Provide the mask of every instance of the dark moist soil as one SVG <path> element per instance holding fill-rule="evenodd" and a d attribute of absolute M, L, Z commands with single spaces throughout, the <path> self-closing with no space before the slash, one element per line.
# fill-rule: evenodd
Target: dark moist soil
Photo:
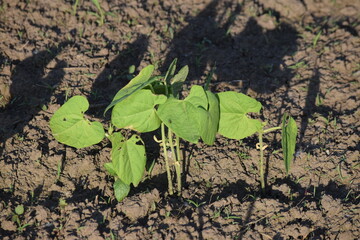
<path fill-rule="evenodd" d="M 0 239 L 268 239 L 360 239 L 359 201 L 360 165 L 359 159 L 360 33 L 360 0 L 266 0 L 250 1 L 170 0 L 166 1 L 116 0 L 100 1 L 103 9 L 112 13 L 100 27 L 91 11 L 97 11 L 91 1 L 81 1 L 75 14 L 72 10 L 73 1 L 19 1 L 1 0 L 0 5 L 0 77 L 1 105 L 0 116 L 1 150 L 0 169 Z M 129 79 L 128 68 L 134 64 L 137 72 L 149 64 L 154 64 L 161 73 L 175 57 L 179 58 L 179 65 L 189 65 L 190 73 L 184 95 L 191 84 L 203 84 L 211 68 L 216 64 L 216 68 L 211 86 L 214 92 L 230 90 L 246 93 L 263 103 L 261 118 L 269 120 L 269 126 L 277 126 L 286 110 L 294 117 L 299 128 L 299 134 L 296 155 L 288 177 L 284 171 L 279 133 L 266 136 L 266 194 L 260 194 L 257 168 L 258 152 L 255 148 L 256 136 L 242 141 L 228 140 L 219 136 L 214 146 L 183 144 L 185 158 L 182 197 L 168 196 L 165 170 L 162 155 L 151 143 L 152 135 L 145 135 L 149 160 L 157 163 L 151 175 L 147 174 L 137 188 L 133 188 L 126 199 L 119 203 L 115 200 L 112 188 L 113 180 L 105 171 L 103 164 L 109 162 L 110 144 L 106 139 L 93 147 L 77 150 L 59 143 L 53 137 L 49 128 L 49 119 L 67 97 L 80 94 L 88 97 L 91 105 L 88 117 L 106 122 L 101 113 L 114 95 Z M 19 216 L 21 227 L 12 220 L 15 207 L 23 204 L 26 212 Z"/>

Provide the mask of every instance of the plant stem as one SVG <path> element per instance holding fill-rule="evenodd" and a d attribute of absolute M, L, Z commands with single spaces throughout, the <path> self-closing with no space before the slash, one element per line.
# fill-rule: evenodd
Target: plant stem
<path fill-rule="evenodd" d="M 169 132 L 168 140 L 169 138 L 169 143 L 175 162 L 175 169 L 177 177 L 177 184 L 178 196 L 181 196 L 182 185 L 181 182 L 181 170 L 180 157 L 179 142 L 179 138 L 176 134 L 176 154 L 175 151 L 173 143 L 173 134 L 171 130 L 169 128 Z"/>
<path fill-rule="evenodd" d="M 147 85 L 149 86 L 153 94 L 155 94 L 155 91 L 152 85 L 152 84 Z"/>
<path fill-rule="evenodd" d="M 258 132 L 259 136 L 259 140 L 260 156 L 259 167 L 260 177 L 261 189 L 264 194 L 265 192 L 265 188 L 264 171 L 264 163 L 263 140 L 263 135 L 264 131 L 262 130 L 261 130 Z"/>
<path fill-rule="evenodd" d="M 167 81 L 164 81 L 165 89 L 165 94 L 168 98 L 169 96 L 169 91 L 168 86 L 166 82 Z"/>
<path fill-rule="evenodd" d="M 177 160 L 175 167 L 175 168 L 178 173 L 177 178 L 178 176 L 177 182 L 178 180 L 178 189 L 180 189 L 179 193 L 178 191 L 178 196 L 181 196 L 181 192 L 182 188 L 181 179 L 182 172 L 181 171 L 181 163 L 182 159 L 180 151 L 180 139 L 178 135 L 174 135 L 177 137 L 175 138 L 176 144 L 176 154 L 178 162 Z"/>
<path fill-rule="evenodd" d="M 167 140 L 165 136 L 165 127 L 164 123 L 161 123 L 161 128 L 162 140 L 164 155 L 165 161 L 165 165 L 167 174 L 168 182 L 168 190 L 170 195 L 173 195 L 173 188 L 169 163 L 167 152 L 167 148 L 166 144 Z"/>
<path fill-rule="evenodd" d="M 274 127 L 263 130 L 263 134 L 269 133 L 273 131 L 279 130 L 283 127 L 279 126 L 278 127 Z"/>
<path fill-rule="evenodd" d="M 176 145 L 177 157 L 178 161 L 181 161 L 182 160 L 180 150 L 180 140 L 178 136 L 176 134 L 176 138 L 175 142 L 176 140 Z"/>

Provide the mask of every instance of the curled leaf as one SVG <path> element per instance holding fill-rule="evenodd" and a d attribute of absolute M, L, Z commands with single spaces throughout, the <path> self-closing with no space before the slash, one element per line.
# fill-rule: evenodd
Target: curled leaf
<path fill-rule="evenodd" d="M 296 140 L 298 129 L 295 121 L 292 117 L 285 113 L 283 116 L 282 121 L 282 146 L 284 158 L 285 169 L 287 174 L 289 173 L 291 162 L 292 162 L 295 151 L 296 144 Z"/>

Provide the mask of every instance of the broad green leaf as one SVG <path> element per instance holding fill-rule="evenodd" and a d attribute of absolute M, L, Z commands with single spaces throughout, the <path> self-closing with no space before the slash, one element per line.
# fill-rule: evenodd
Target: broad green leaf
<path fill-rule="evenodd" d="M 122 136 L 114 133 L 110 139 L 112 143 L 111 157 L 112 159 L 113 168 L 117 175 L 125 184 L 130 185 L 131 183 L 135 186 L 137 186 L 141 180 L 145 170 L 146 158 L 145 152 L 145 148 L 140 137 L 134 134 L 129 140 L 124 141 Z"/>
<path fill-rule="evenodd" d="M 134 78 L 125 86 L 117 92 L 117 93 L 110 104 L 109 104 L 105 110 L 104 114 L 112 107 L 118 103 L 119 102 L 125 99 L 130 96 L 130 95 L 143 88 L 149 84 L 155 81 L 156 81 L 157 78 L 151 78 L 151 76 L 154 70 L 154 66 L 153 65 L 149 65 L 140 71 L 140 73 Z"/>
<path fill-rule="evenodd" d="M 209 91 L 206 91 L 207 97 L 208 97 L 209 107 L 207 111 L 200 109 L 201 110 L 202 110 L 205 117 L 203 121 L 199 123 L 200 125 L 200 129 L 201 137 L 206 144 L 211 145 L 214 143 L 218 129 L 220 113 L 219 105 L 219 101 L 215 94 Z"/>
<path fill-rule="evenodd" d="M 208 101 L 206 93 L 203 88 L 203 87 L 197 85 L 193 85 L 188 96 L 183 100 L 189 102 L 192 104 L 196 107 L 200 107 L 206 110 L 208 109 Z"/>
<path fill-rule="evenodd" d="M 182 86 L 187 77 L 189 70 L 188 66 L 187 65 L 185 66 L 179 70 L 179 72 L 171 79 L 171 83 L 172 93 L 174 97 L 176 97 L 178 96 L 180 91 L 182 90 Z"/>
<path fill-rule="evenodd" d="M 230 91 L 216 94 L 218 95 L 220 104 L 220 110 L 219 133 L 227 138 L 236 139 L 242 139 L 247 137 L 259 131 L 262 127 L 260 120 L 251 119 L 246 115 L 250 112 L 259 113 L 261 107 L 261 103 L 252 98 L 241 93 Z"/>
<path fill-rule="evenodd" d="M 291 161 L 293 160 L 293 156 L 295 152 L 296 140 L 298 129 L 295 121 L 292 117 L 285 113 L 283 116 L 282 121 L 282 150 L 283 148 L 284 162 L 287 175 L 289 173 Z"/>
<path fill-rule="evenodd" d="M 198 124 L 198 117 L 199 111 L 194 105 L 187 101 L 183 100 L 179 100 L 171 97 L 165 103 L 160 105 L 157 111 L 157 113 L 162 122 L 177 135 L 182 138 L 188 141 L 193 143 L 197 143 L 198 139 L 199 139 L 200 135 Z"/>
<path fill-rule="evenodd" d="M 170 86 L 170 81 L 173 77 L 175 73 L 176 70 L 177 58 L 175 58 L 170 65 L 166 73 L 164 80 L 167 86 Z"/>
<path fill-rule="evenodd" d="M 184 100 L 193 104 L 197 108 L 197 112 L 196 116 L 199 130 L 201 137 L 205 143 L 211 145 L 214 143 L 216 135 L 218 129 L 219 117 L 219 102 L 216 96 L 210 92 L 205 90 L 200 86 L 195 85 L 191 88 L 189 96 Z"/>
<path fill-rule="evenodd" d="M 105 134 L 103 127 L 100 122 L 91 122 L 84 117 L 84 113 L 89 109 L 89 104 L 86 98 L 82 96 L 75 96 L 70 99 L 56 111 L 50 121 L 50 127 L 54 136 L 56 140 L 62 143 L 76 148 L 80 148 L 87 147 L 100 142 L 104 138 Z"/>
<path fill-rule="evenodd" d="M 160 127 L 161 121 L 157 115 L 154 108 L 156 105 L 164 103 L 166 101 L 167 97 L 163 95 L 155 95 L 150 91 L 152 90 L 142 89 L 132 95 L 124 100 L 116 104 L 113 109 L 112 114 L 111 120 L 114 125 L 119 128 L 123 128 L 132 129 L 141 132 L 148 132 L 153 131 Z"/>
<path fill-rule="evenodd" d="M 119 179 L 117 179 L 114 183 L 113 187 L 114 189 L 115 196 L 118 202 L 122 201 L 129 193 L 130 191 L 130 185 L 126 184 Z"/>

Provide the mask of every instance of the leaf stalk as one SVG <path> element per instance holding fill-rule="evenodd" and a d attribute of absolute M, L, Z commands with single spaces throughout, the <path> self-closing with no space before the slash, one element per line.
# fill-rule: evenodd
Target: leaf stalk
<path fill-rule="evenodd" d="M 277 126 L 279 127 L 274 127 L 263 130 L 262 129 L 263 133 L 264 134 L 265 134 L 278 130 L 282 129 L 281 128 L 281 126 Z"/>
<path fill-rule="evenodd" d="M 264 155 L 263 138 L 264 130 L 261 130 L 258 132 L 259 136 L 259 146 L 260 152 L 259 169 L 260 178 L 261 188 L 262 192 L 265 193 L 265 187 L 264 170 Z"/>
<path fill-rule="evenodd" d="M 165 161 L 165 165 L 167 174 L 168 182 L 168 190 L 170 195 L 173 195 L 173 188 L 171 174 L 170 169 L 168 156 L 167 152 L 167 148 L 166 144 L 167 140 L 165 134 L 165 124 L 163 123 L 161 123 L 161 129 L 162 139 L 163 149 Z"/>

